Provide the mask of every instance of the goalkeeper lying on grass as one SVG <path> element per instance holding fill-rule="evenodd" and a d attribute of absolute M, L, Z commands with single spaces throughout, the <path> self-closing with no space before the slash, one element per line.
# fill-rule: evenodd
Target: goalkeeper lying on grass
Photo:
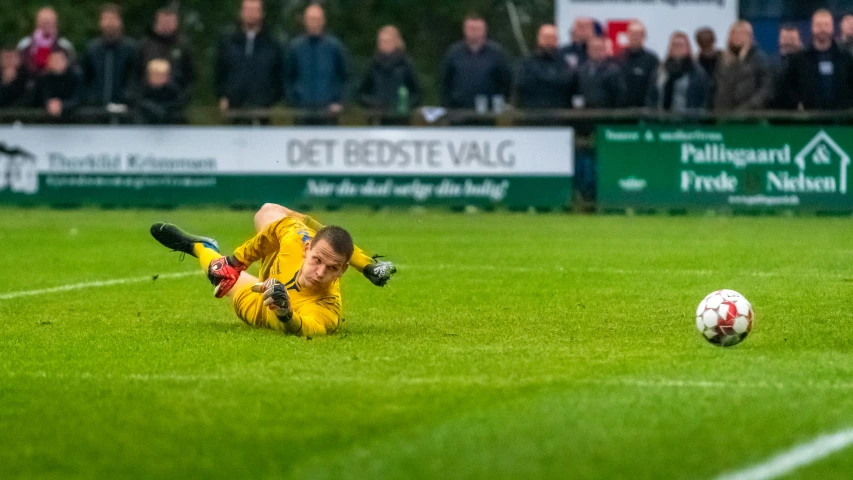
<path fill-rule="evenodd" d="M 377 261 L 355 246 L 349 233 L 341 227 L 321 225 L 312 218 L 278 205 L 266 204 L 255 215 L 256 236 L 237 248 L 232 255 L 225 257 L 219 253 L 217 242 L 210 238 L 191 235 L 170 224 L 158 223 L 151 227 L 151 235 L 167 248 L 197 257 L 215 288 L 214 293 L 217 298 L 229 296 L 238 317 L 250 325 L 302 336 L 313 337 L 332 333 L 339 327 L 341 319 L 341 298 L 339 280 L 350 264 L 377 286 L 384 286 L 397 269 L 389 262 Z M 260 279 L 248 274 L 244 271 L 255 261 L 261 261 Z"/>

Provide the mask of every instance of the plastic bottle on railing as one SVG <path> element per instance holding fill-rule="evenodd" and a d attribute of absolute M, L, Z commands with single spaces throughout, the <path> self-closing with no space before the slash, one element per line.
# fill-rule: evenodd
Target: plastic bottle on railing
<path fill-rule="evenodd" d="M 408 114 L 410 106 L 409 103 L 409 90 L 405 85 L 401 85 L 398 90 L 397 95 L 397 101 L 396 112 L 401 115 Z"/>

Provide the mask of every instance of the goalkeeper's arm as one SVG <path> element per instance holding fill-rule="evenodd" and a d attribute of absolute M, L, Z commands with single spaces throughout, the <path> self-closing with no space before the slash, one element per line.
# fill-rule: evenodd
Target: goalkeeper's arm
<path fill-rule="evenodd" d="M 233 259 L 244 265 L 248 266 L 255 262 L 278 252 L 280 247 L 280 239 L 286 231 L 287 227 L 282 224 L 286 218 L 271 223 L 265 227 L 251 239 L 246 242 L 235 250 L 233 255 Z"/>
<path fill-rule="evenodd" d="M 306 337 L 316 337 L 332 333 L 337 325 L 336 321 L 331 322 L 330 328 L 323 320 L 325 316 L 330 316 L 332 312 L 326 312 L 321 307 L 310 313 L 302 314 L 293 311 L 285 285 L 274 279 L 269 279 L 262 283 L 255 284 L 252 289 L 255 293 L 263 293 L 264 304 L 269 308 L 269 320 L 276 320 L 281 327 L 286 333 Z M 302 311 L 311 310 L 303 307 Z M 267 322 L 273 325 L 274 322 Z"/>

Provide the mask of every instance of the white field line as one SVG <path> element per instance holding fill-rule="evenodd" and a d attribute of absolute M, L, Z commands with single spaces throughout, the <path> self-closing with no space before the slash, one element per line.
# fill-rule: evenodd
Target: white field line
<path fill-rule="evenodd" d="M 774 479 L 787 474 L 801 467 L 811 464 L 850 446 L 853 442 L 853 428 L 821 436 L 807 443 L 795 446 L 787 451 L 780 453 L 764 462 L 746 469 L 718 476 L 716 480 L 767 480 Z"/>
<path fill-rule="evenodd" d="M 23 297 L 70 291 L 84 289 L 106 287 L 120 285 L 149 282 L 154 281 L 154 276 L 150 275 L 149 276 L 135 277 L 98 281 L 84 282 L 40 289 L 4 293 L 0 294 L 0 300 L 5 300 Z M 161 274 L 156 279 L 166 279 L 181 278 L 201 274 L 200 270 L 199 271 L 185 272 Z"/>

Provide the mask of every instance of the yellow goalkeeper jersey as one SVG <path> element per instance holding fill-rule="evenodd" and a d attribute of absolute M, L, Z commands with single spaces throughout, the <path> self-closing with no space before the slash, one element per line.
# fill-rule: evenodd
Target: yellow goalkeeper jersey
<path fill-rule="evenodd" d="M 254 237 L 235 250 L 234 257 L 246 266 L 261 260 L 260 282 L 273 278 L 286 285 L 294 318 L 286 324 L 280 323 L 275 313 L 263 305 L 262 294 L 251 291 L 251 286 L 246 287 L 235 294 L 233 306 L 239 318 L 254 326 L 268 328 L 296 335 L 311 337 L 332 333 L 338 328 L 341 320 L 342 304 L 339 280 L 323 291 L 306 291 L 296 281 L 303 262 L 303 244 L 310 242 L 316 232 L 292 217 L 286 217 L 270 224 Z"/>

